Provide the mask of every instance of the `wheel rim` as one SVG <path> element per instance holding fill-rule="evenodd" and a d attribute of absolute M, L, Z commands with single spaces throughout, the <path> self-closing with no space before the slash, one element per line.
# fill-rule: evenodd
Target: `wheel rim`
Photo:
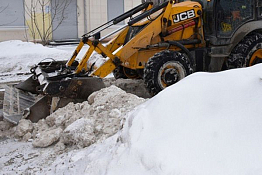
<path fill-rule="evenodd" d="M 182 79 L 186 76 L 186 73 L 182 64 L 178 62 L 166 62 L 160 69 L 158 75 L 158 82 L 161 88 L 163 89 L 177 82 Z"/>
<path fill-rule="evenodd" d="M 136 71 L 128 68 L 123 67 L 123 71 L 126 76 L 131 79 L 134 79 L 139 77 L 139 76 Z"/>
<path fill-rule="evenodd" d="M 259 49 L 255 51 L 251 57 L 249 62 L 249 66 L 256 65 L 254 64 L 261 63 L 262 61 L 262 49 Z"/>

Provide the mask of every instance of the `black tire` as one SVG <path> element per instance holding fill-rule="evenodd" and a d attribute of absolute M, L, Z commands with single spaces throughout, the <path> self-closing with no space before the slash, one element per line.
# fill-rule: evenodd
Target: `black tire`
<path fill-rule="evenodd" d="M 130 78 L 131 79 L 135 79 L 139 78 L 139 74 L 135 71 L 137 70 L 134 70 L 124 67 L 120 65 L 121 66 L 118 66 L 113 72 L 113 76 L 114 74 L 115 79 L 123 78 L 124 79 Z"/>
<path fill-rule="evenodd" d="M 193 72 L 189 59 L 187 56 L 179 52 L 175 51 L 168 50 L 164 50 L 156 54 L 148 60 L 144 70 L 144 80 L 145 86 L 151 95 L 155 95 L 168 86 L 172 85 Z"/>
<path fill-rule="evenodd" d="M 123 66 L 118 66 L 113 72 L 113 74 L 115 78 L 115 79 L 124 78 L 122 79 L 127 79 L 127 77 L 124 73 L 123 68 Z"/>
<path fill-rule="evenodd" d="M 121 66 L 118 66 L 113 72 L 113 76 L 114 74 L 115 79 L 119 79 L 121 78 L 126 79 L 131 78 L 129 79 L 134 79 L 141 78 L 141 77 L 138 72 L 135 71 L 137 70 L 131 70 L 133 69 L 126 68 L 120 65 Z M 130 26 L 129 30 L 126 36 L 124 43 L 124 45 L 128 42 L 138 33 L 142 30 L 144 26 Z"/>
<path fill-rule="evenodd" d="M 244 39 L 240 41 L 232 51 L 227 61 L 227 65 L 228 69 L 238 68 L 251 66 L 259 62 L 261 62 L 262 59 L 259 59 L 255 61 L 253 59 L 250 63 L 252 55 L 257 51 L 262 48 L 262 35 L 259 33 L 252 33 L 244 37 Z"/>

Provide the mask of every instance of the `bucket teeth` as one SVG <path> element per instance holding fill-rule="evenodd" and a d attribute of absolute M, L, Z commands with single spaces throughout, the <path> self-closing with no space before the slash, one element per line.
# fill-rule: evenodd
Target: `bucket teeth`
<path fill-rule="evenodd" d="M 24 110 L 25 110 L 34 104 L 36 100 L 36 96 L 28 92 L 23 91 L 18 89 L 13 86 L 15 85 L 10 85 L 5 87 L 4 101 L 3 104 L 3 117 L 7 120 L 13 123 L 17 124 L 19 121 L 23 116 Z"/>

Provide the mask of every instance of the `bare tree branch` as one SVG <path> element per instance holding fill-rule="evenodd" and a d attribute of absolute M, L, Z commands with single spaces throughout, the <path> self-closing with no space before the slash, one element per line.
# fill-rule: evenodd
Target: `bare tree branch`
<path fill-rule="evenodd" d="M 9 4 L 1 10 L 2 7 L 0 7 L 0 13 L 4 12 L 7 8 L 8 8 Z"/>
<path fill-rule="evenodd" d="M 26 22 L 28 26 L 34 40 L 36 40 L 36 37 L 39 36 L 43 44 L 47 44 L 50 37 L 54 31 L 58 29 L 58 28 L 63 22 L 66 18 L 68 8 L 72 0 L 52 0 L 52 3 L 50 3 L 50 0 L 31 0 L 30 8 L 29 5 L 24 0 L 25 8 L 25 14 L 29 16 L 30 18 L 30 24 L 28 21 Z"/>

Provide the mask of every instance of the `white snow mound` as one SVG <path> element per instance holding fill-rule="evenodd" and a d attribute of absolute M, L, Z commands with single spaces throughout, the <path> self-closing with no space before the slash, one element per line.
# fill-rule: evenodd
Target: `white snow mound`
<path fill-rule="evenodd" d="M 49 48 L 44 46 L 40 44 L 35 44 L 31 42 L 23 42 L 19 40 L 10 40 L 12 41 L 8 41 L 0 42 L 0 61 L 4 64 L 0 64 L 0 74 L 6 75 L 17 73 L 25 73 L 29 72 L 31 67 L 38 63 L 47 58 L 50 58 L 57 60 L 65 60 L 69 59 L 72 54 L 72 53 L 67 51 L 55 49 L 56 48 Z M 53 61 L 50 59 L 48 60 L 45 61 Z"/>
<path fill-rule="evenodd" d="M 125 174 L 158 175 L 162 174 L 199 175 L 207 174 L 218 175 L 243 175 L 247 174 L 254 175 L 261 174 L 262 170 L 262 110 L 261 106 L 262 98 L 262 64 L 251 67 L 215 73 L 196 73 L 184 79 L 178 83 L 166 89 L 150 100 L 138 107 L 128 118 L 124 126 L 123 131 L 118 140 L 123 141 L 116 143 L 112 141 L 111 145 L 117 145 L 116 151 L 110 152 L 109 146 L 103 149 L 108 149 L 107 154 L 94 156 L 92 160 L 88 162 L 85 170 L 79 174 L 112 174 L 116 175 Z"/>

